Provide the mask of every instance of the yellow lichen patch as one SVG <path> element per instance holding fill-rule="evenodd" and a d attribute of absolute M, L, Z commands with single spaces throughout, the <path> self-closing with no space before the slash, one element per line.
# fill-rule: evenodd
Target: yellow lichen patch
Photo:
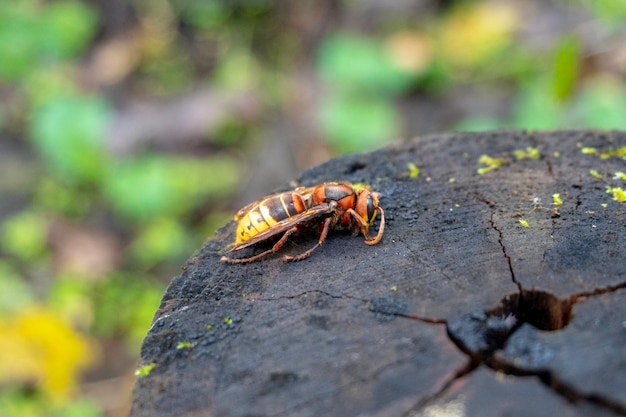
<path fill-rule="evenodd" d="M 186 349 L 188 349 L 192 347 L 192 346 L 191 342 L 185 341 L 183 342 L 179 342 L 176 347 L 177 350 Z"/>
<path fill-rule="evenodd" d="M 514 151 L 514 155 L 515 159 L 519 160 L 531 158 L 529 159 L 539 159 L 540 157 L 540 153 L 538 149 L 533 147 L 528 147 L 524 150 L 516 150 Z"/>
<path fill-rule="evenodd" d="M 152 362 L 154 363 L 147 364 L 140 367 L 135 371 L 135 375 L 139 378 L 144 377 L 150 375 L 151 371 L 156 367 L 156 363 Z"/>
<path fill-rule="evenodd" d="M 626 173 L 618 171 L 619 172 L 615 172 L 613 179 L 620 179 L 626 181 Z"/>
<path fill-rule="evenodd" d="M 364 189 L 370 189 L 370 187 L 368 184 L 364 183 L 352 183 L 353 188 L 356 192 L 357 191 Z"/>
<path fill-rule="evenodd" d="M 229 325 L 233 324 L 233 319 L 231 318 L 225 317 L 227 318 L 223 318 L 225 319 L 223 320 L 225 324 Z"/>
<path fill-rule="evenodd" d="M 554 158 L 559 158 L 560 156 L 560 152 L 556 151 L 553 153 Z"/>
<path fill-rule="evenodd" d="M 54 313 L 42 307 L 31 307 L 19 312 L 13 317 L 0 317 L 0 384 L 23 383 L 36 383 L 52 399 L 62 402 L 68 399 L 77 382 L 77 374 L 93 360 L 93 353 L 87 340 L 70 327 Z"/>
<path fill-rule="evenodd" d="M 592 176 L 599 179 L 603 179 L 603 177 L 597 170 L 593 170 L 593 169 L 589 171 L 589 172 Z"/>
<path fill-rule="evenodd" d="M 601 203 L 601 205 L 600 203 L 601 207 L 605 208 L 609 206 L 608 205 L 607 203 Z"/>
<path fill-rule="evenodd" d="M 607 159 L 611 157 L 615 157 L 623 159 L 626 159 L 626 147 L 621 147 L 623 148 L 611 149 L 610 149 L 606 151 L 602 151 L 600 154 L 600 158 L 603 159 Z"/>
<path fill-rule="evenodd" d="M 453 178 L 449 178 L 448 182 L 450 183 L 454 183 L 456 180 L 456 179 L 452 177 Z"/>
<path fill-rule="evenodd" d="M 585 147 L 581 149 L 581 153 L 595 156 L 599 156 L 602 159 L 607 159 L 613 157 L 621 158 L 622 159 L 626 159 L 626 147 L 617 148 L 613 148 L 603 151 L 599 151 L 595 148 L 591 147 Z"/>
<path fill-rule="evenodd" d="M 523 219 L 520 219 L 518 220 L 521 225 L 526 228 L 530 227 L 529 226 L 529 224 L 527 220 Z"/>
<path fill-rule="evenodd" d="M 207 325 L 206 329 L 209 331 L 213 330 L 215 328 L 210 324 L 208 325 Z"/>
<path fill-rule="evenodd" d="M 396 290 L 397 292 L 397 286 L 395 285 L 394 284 L 391 288 L 390 286 L 390 290 L 395 292 Z"/>
<path fill-rule="evenodd" d="M 559 193 L 556 193 L 552 195 L 553 203 L 556 207 L 558 207 L 562 206 L 563 202 L 561 198 Z"/>
<path fill-rule="evenodd" d="M 626 202 L 626 191 L 624 190 L 620 187 L 613 187 L 607 186 L 607 188 L 606 192 L 610 194 L 612 194 L 613 200 L 622 203 Z"/>
<path fill-rule="evenodd" d="M 491 157 L 487 155 L 481 155 L 478 160 L 479 164 L 485 165 L 484 167 L 480 167 L 477 171 L 478 175 L 482 175 L 493 170 L 497 169 L 506 163 L 506 159 L 498 158 Z"/>
<path fill-rule="evenodd" d="M 410 178 L 417 178 L 419 174 L 420 171 L 418 167 L 414 164 L 410 162 L 406 164 L 409 171 L 408 174 Z"/>

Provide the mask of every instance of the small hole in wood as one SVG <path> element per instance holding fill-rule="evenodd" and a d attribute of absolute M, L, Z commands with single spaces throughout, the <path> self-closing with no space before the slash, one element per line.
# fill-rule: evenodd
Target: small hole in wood
<path fill-rule="evenodd" d="M 496 308 L 488 313 L 491 316 L 506 316 L 510 314 L 514 315 L 518 324 L 527 323 L 541 330 L 550 331 L 554 331 L 562 329 L 567 326 L 572 316 L 572 303 L 569 299 L 561 300 L 556 297 L 551 293 L 537 290 L 524 290 L 520 293 L 512 294 L 505 297 Z"/>

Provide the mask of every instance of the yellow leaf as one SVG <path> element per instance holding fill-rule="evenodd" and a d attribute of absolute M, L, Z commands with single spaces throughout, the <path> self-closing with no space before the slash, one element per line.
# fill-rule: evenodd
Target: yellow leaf
<path fill-rule="evenodd" d="M 493 1 L 486 1 L 467 7 L 457 8 L 444 24 L 442 29 L 440 49 L 446 61 L 459 66 L 473 66 L 483 62 L 508 45 L 513 41 L 513 35 L 519 23 L 519 14 L 515 6 L 510 3 Z"/>
<path fill-rule="evenodd" d="M 50 398 L 59 402 L 66 401 L 76 385 L 79 372 L 92 362 L 94 355 L 87 340 L 56 315 L 43 307 L 30 307 L 11 317 L 0 319 L 0 382 L 4 384 L 31 382 L 39 385 Z"/>

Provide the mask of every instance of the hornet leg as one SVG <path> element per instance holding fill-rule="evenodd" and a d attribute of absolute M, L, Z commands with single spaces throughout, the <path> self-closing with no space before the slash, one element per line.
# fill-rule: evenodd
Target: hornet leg
<path fill-rule="evenodd" d="M 281 238 L 272 248 L 261 253 L 248 258 L 229 258 L 223 255 L 220 261 L 231 264 L 241 264 L 250 263 L 276 252 L 281 249 L 286 242 L 289 236 L 297 231 L 297 227 L 293 227 L 285 232 Z"/>
<path fill-rule="evenodd" d="M 307 258 L 311 255 L 313 251 L 323 244 L 326 239 L 330 226 L 331 220 L 333 220 L 329 217 L 324 220 L 322 231 L 319 239 L 317 244 L 308 250 L 300 254 L 301 255 L 291 256 L 287 255 L 282 258 L 286 262 L 293 262 L 300 261 Z"/>

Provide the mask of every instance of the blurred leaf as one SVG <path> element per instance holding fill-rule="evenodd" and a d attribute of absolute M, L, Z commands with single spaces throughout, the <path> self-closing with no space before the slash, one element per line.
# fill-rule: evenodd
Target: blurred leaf
<path fill-rule="evenodd" d="M 34 298 L 31 288 L 12 266 L 7 262 L 0 259 L 0 315 L 11 313 L 25 307 L 33 302 Z"/>
<path fill-rule="evenodd" d="M 579 2 L 584 4 L 597 18 L 601 19 L 604 24 L 614 26 L 616 29 L 623 28 L 624 21 L 626 18 L 626 3 L 622 0 L 579 0 Z"/>
<path fill-rule="evenodd" d="M 622 130 L 626 129 L 626 89 L 620 80 L 612 78 L 605 78 L 595 80 L 587 85 L 584 89 L 581 96 L 576 102 L 575 107 L 575 111 L 572 122 L 579 127 L 601 129 L 615 129 Z"/>
<path fill-rule="evenodd" d="M 545 130 L 557 129 L 563 127 L 563 113 L 560 105 L 555 98 L 552 91 L 549 87 L 548 79 L 536 79 L 522 85 L 514 104 L 513 127 L 518 129 Z"/>
<path fill-rule="evenodd" d="M 215 85 L 229 92 L 247 91 L 251 90 L 259 84 L 259 79 L 261 67 L 249 50 L 240 50 L 232 51 L 221 58 L 214 72 L 213 81 Z"/>
<path fill-rule="evenodd" d="M 175 8 L 179 10 L 182 20 L 200 29 L 212 29 L 221 25 L 227 23 L 230 12 L 226 7 L 218 2 L 210 1 L 181 0 L 173 2 Z"/>
<path fill-rule="evenodd" d="M 35 260 L 45 254 L 48 229 L 48 221 L 41 215 L 32 212 L 24 211 L 7 219 L 2 223 L 1 232 L 1 243 L 3 250 L 25 261 Z"/>
<path fill-rule="evenodd" d="M 35 67 L 24 77 L 23 88 L 29 103 L 29 108 L 34 109 L 39 108 L 45 104 L 56 100 L 60 97 L 66 97 L 72 95 L 79 94 L 79 88 L 72 79 L 73 75 L 67 66 L 50 64 L 43 67 Z"/>
<path fill-rule="evenodd" d="M 384 92 L 399 92 L 404 90 L 409 86 L 413 79 L 411 74 L 400 69 L 393 61 L 382 43 L 357 35 L 341 34 L 326 38 L 320 48 L 317 59 L 318 71 L 324 79 L 330 83 L 335 90 L 347 89 L 360 94 L 367 91 Z"/>
<path fill-rule="evenodd" d="M 43 12 L 42 21 L 40 24 L 40 30 L 44 36 L 42 36 L 42 50 L 60 57 L 67 58 L 75 56 L 83 51 L 97 30 L 98 16 L 94 8 L 83 2 L 68 0 L 62 0 L 48 3 Z"/>
<path fill-rule="evenodd" d="M 379 147 L 396 134 L 398 121 L 395 109 L 389 101 L 379 98 L 363 96 L 342 96 L 336 95 L 328 98 L 321 105 L 320 113 L 321 127 L 332 145 L 340 152 L 363 152 Z"/>
<path fill-rule="evenodd" d="M 233 115 L 225 115 L 224 119 L 220 123 L 213 133 L 211 134 L 210 141 L 212 143 L 221 146 L 232 146 L 242 142 L 245 139 L 252 136 L 251 131 L 255 126 L 245 123 L 239 118 L 238 118 Z"/>
<path fill-rule="evenodd" d="M 74 399 L 68 403 L 64 402 L 58 403 L 52 401 L 41 393 L 21 387 L 4 387 L 0 392 L 0 408 L 2 417 L 102 417 L 102 414 L 98 407 L 92 400 L 84 398 Z"/>
<path fill-rule="evenodd" d="M 75 98 L 61 98 L 51 102 L 35 112 L 33 116 L 31 137 L 37 149 L 52 169 L 58 174 L 70 180 L 83 181 L 92 181 L 98 179 L 102 174 L 105 158 L 103 140 L 110 116 L 110 108 L 101 98 Z"/>
<path fill-rule="evenodd" d="M 82 217 L 91 209 L 94 196 L 90 190 L 82 190 L 75 187 L 71 187 L 53 178 L 42 178 L 36 189 L 33 205 L 37 208 L 45 212 L 49 212 L 66 215 L 72 217 Z"/>
<path fill-rule="evenodd" d="M 150 267 L 160 262 L 168 260 L 173 260 L 180 261 L 198 245 L 192 240 L 190 235 L 180 223 L 175 220 L 168 218 L 158 218 L 145 227 L 135 239 L 130 246 L 130 251 L 133 257 L 139 264 Z"/>
<path fill-rule="evenodd" d="M 55 280 L 47 298 L 49 307 L 53 309 L 57 316 L 61 318 L 68 323 L 72 323 L 76 326 L 82 329 L 87 329 L 93 324 L 93 302 L 91 299 L 92 282 L 76 277 L 61 276 Z"/>
<path fill-rule="evenodd" d="M 172 48 L 167 49 L 159 56 L 152 57 L 146 62 L 142 66 L 143 73 L 148 80 L 145 86 L 155 93 L 163 95 L 170 95 L 192 87 L 192 83 L 191 76 L 193 71 L 189 57 L 184 55 L 180 50 L 172 50 Z M 170 48 L 174 45 L 168 45 Z"/>
<path fill-rule="evenodd" d="M 565 99 L 571 95 L 577 79 L 579 70 L 580 48 L 578 39 L 574 37 L 564 37 L 557 46 L 555 51 L 553 77 L 552 80 L 555 97 L 560 100 Z"/>
<path fill-rule="evenodd" d="M 439 50 L 443 57 L 444 61 L 456 66 L 470 68 L 480 65 L 513 43 L 513 35 L 519 23 L 518 11 L 513 3 L 493 1 L 482 1 L 480 2 L 466 2 L 455 8 L 444 22 L 441 30 Z"/>
<path fill-rule="evenodd" d="M 40 66 L 50 66 L 50 58 L 69 58 L 75 56 L 84 50 L 97 28 L 97 14 L 94 9 L 82 2 L 66 0 L 47 3 L 32 1 L 3 2 L 0 6 L 0 61 L 0 79 L 4 78 L 14 80 L 22 77 Z"/>
<path fill-rule="evenodd" d="M 90 399 L 84 398 L 80 398 L 80 399 L 72 401 L 71 404 L 66 405 L 63 409 L 52 413 L 51 417 L 102 417 L 103 415 L 98 406 Z"/>
<path fill-rule="evenodd" d="M 35 15 L 36 8 L 34 2 L 6 2 L 0 3 L 0 58 L 0 79 L 14 80 L 24 75 L 34 66 L 39 54 L 38 20 Z"/>
<path fill-rule="evenodd" d="M 77 383 L 78 372 L 91 362 L 93 355 L 87 340 L 50 311 L 42 307 L 33 307 L 21 311 L 15 315 L 8 317 L 0 317 L 0 382 L 4 384 L 13 384 L 34 383 L 41 387 L 44 393 L 58 403 L 66 403 Z"/>
<path fill-rule="evenodd" d="M 117 212 L 130 219 L 143 220 L 165 216 L 174 216 L 186 213 L 209 197 L 216 198 L 229 194 L 238 180 L 241 169 L 236 161 L 224 156 L 210 159 L 196 159 L 153 155 L 131 160 L 121 161 L 111 165 L 104 179 L 104 194 Z"/>
<path fill-rule="evenodd" d="M 0 393 L 0 409 L 3 412 L 2 417 L 47 417 L 49 414 L 49 401 L 41 396 L 28 392 L 19 386 L 8 387 L 4 386 Z"/>

